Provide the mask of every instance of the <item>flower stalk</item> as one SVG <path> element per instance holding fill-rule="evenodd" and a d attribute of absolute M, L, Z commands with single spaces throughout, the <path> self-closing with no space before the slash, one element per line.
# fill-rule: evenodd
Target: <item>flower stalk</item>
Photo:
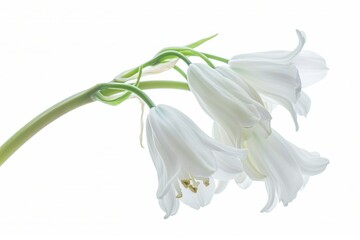
<path fill-rule="evenodd" d="M 22 128 L 18 131 L 0 147 L 0 166 L 16 151 L 27 141 L 38 132 L 50 123 L 58 118 L 74 109 L 87 104 L 93 102 L 94 100 L 92 96 L 98 89 L 98 85 L 79 93 L 72 96 L 64 100 L 53 106 L 36 117 L 28 123 Z"/>
<path fill-rule="evenodd" d="M 36 117 L 19 130 L 0 147 L 0 166 L 27 141 L 38 132 L 50 123 L 69 112 L 77 108 L 98 100 L 95 95 L 103 89 L 111 89 L 117 92 L 127 90 L 139 96 L 150 108 L 155 107 L 155 105 L 151 99 L 139 88 L 128 84 L 116 83 L 105 83 L 101 84 L 98 84 L 86 90 L 76 94 L 54 105 Z M 156 87 L 156 86 L 177 88 L 177 84 L 162 84 L 158 81 L 145 84 L 144 89 L 150 89 Z M 185 87 L 181 84 L 178 84 L 179 87 Z"/>

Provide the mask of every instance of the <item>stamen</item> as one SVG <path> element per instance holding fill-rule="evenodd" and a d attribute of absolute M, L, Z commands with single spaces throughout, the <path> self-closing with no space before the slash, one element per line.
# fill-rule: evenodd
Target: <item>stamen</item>
<path fill-rule="evenodd" d="M 192 186 L 196 188 L 198 187 L 200 183 L 196 181 L 195 177 L 194 177 L 190 175 L 191 178 L 190 178 L 192 182 Z"/>
<path fill-rule="evenodd" d="M 189 188 L 190 184 L 191 186 L 190 179 L 182 179 L 181 182 L 185 188 Z"/>
<path fill-rule="evenodd" d="M 176 181 L 174 184 L 176 192 L 177 192 L 176 198 L 180 198 L 183 197 L 183 196 L 179 183 Z"/>
<path fill-rule="evenodd" d="M 194 193 L 197 193 L 198 187 L 196 186 L 190 185 L 189 188 L 190 191 Z"/>
<path fill-rule="evenodd" d="M 209 178 L 207 178 L 203 180 L 203 183 L 205 187 L 208 187 L 210 185 L 210 181 Z"/>
<path fill-rule="evenodd" d="M 190 174 L 190 178 L 188 179 L 182 179 L 181 182 L 183 186 L 191 191 L 191 192 L 196 193 L 197 193 L 200 182 L 201 180 L 206 187 L 210 185 L 210 183 L 209 178 L 204 178 L 202 177 L 196 178 Z M 198 180 L 200 181 L 197 181 Z M 182 194 L 181 195 L 182 197 Z"/>

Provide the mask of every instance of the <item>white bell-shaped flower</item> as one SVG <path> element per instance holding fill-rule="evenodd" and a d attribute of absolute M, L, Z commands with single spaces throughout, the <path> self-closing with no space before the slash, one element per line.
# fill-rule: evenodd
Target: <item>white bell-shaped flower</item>
<path fill-rule="evenodd" d="M 242 161 L 246 156 L 246 152 L 243 150 L 223 145 L 207 135 L 190 119 L 186 115 L 174 108 L 164 105 L 159 105 L 151 109 L 147 118 L 146 127 L 148 147 L 158 175 L 158 184 L 157 196 L 160 206 L 166 213 L 165 218 L 170 216 L 176 214 L 179 206 L 179 199 L 193 208 L 197 209 L 206 205 L 210 202 L 215 190 L 215 186 L 213 178 L 220 180 L 229 180 L 235 177 L 243 171 Z"/>
<path fill-rule="evenodd" d="M 271 211 L 280 200 L 285 206 L 290 202 L 296 198 L 298 191 L 302 189 L 308 181 L 309 177 L 320 173 L 325 170 L 328 163 L 327 159 L 323 158 L 317 153 L 311 153 L 294 145 L 283 138 L 283 137 L 273 129 L 271 135 L 264 137 L 261 131 L 260 132 L 258 127 L 248 129 L 244 129 L 241 146 L 248 150 L 248 155 L 247 159 L 243 161 L 245 173 L 253 180 L 258 181 L 264 181 L 268 194 L 268 201 L 262 211 L 267 212 Z M 216 123 L 214 126 L 214 137 L 220 141 L 229 142 L 229 136 Z M 241 173 L 235 179 L 239 185 L 243 184 L 247 184 L 248 179 Z M 226 184 L 222 183 L 223 187 Z"/>
<path fill-rule="evenodd" d="M 270 125 L 271 115 L 264 106 L 260 97 L 254 89 L 236 73 L 229 68 L 223 67 L 218 67 L 214 69 L 204 64 L 198 64 L 194 63 L 189 66 L 188 71 L 188 81 L 190 89 L 193 93 L 201 106 L 208 115 L 216 122 L 221 125 L 234 142 L 233 145 L 240 141 L 239 137 L 241 128 L 248 128 L 260 124 L 269 134 L 270 130 Z"/>
<path fill-rule="evenodd" d="M 305 93 L 301 91 L 302 87 L 307 86 L 320 80 L 326 75 L 328 69 L 325 60 L 319 55 L 313 52 L 307 51 L 301 51 L 304 45 L 306 40 L 304 32 L 297 30 L 297 34 L 299 39 L 299 45 L 292 51 L 273 51 L 243 54 L 237 55 L 230 59 L 229 66 L 242 76 L 245 80 L 259 92 L 270 110 L 272 105 L 280 104 L 290 112 L 296 127 L 298 130 L 297 114 L 306 116 L 310 108 L 311 103 L 309 98 Z"/>

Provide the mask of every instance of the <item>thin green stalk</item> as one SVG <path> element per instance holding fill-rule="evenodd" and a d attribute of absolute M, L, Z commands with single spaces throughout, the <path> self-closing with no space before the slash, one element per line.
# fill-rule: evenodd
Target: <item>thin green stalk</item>
<path fill-rule="evenodd" d="M 94 101 L 92 95 L 98 90 L 97 86 L 96 86 L 89 89 L 74 95 L 64 100 L 53 106 L 36 117 L 27 124 L 17 132 L 0 147 L 0 166 L 19 148 L 34 135 L 43 128 L 61 116 L 69 112 L 74 109 Z"/>
<path fill-rule="evenodd" d="M 185 72 L 179 67 L 175 65 L 173 68 L 175 69 L 173 70 L 175 70 L 187 80 L 187 76 Z"/>
<path fill-rule="evenodd" d="M 143 90 L 152 89 L 156 89 L 165 88 L 170 89 L 187 90 L 191 90 L 186 82 L 175 81 L 167 80 L 154 80 L 152 81 L 148 81 L 140 82 L 139 87 L 139 88 Z"/>
<path fill-rule="evenodd" d="M 202 54 L 211 59 L 213 59 L 221 62 L 228 63 L 229 61 L 229 59 L 224 58 L 214 55 L 206 53 L 202 53 Z"/>
<path fill-rule="evenodd" d="M 118 90 L 121 89 L 130 91 L 136 94 L 141 97 L 144 102 L 147 103 L 150 108 L 155 106 L 151 99 L 142 91 L 137 87 L 128 84 L 118 83 L 105 83 L 101 84 L 98 84 L 86 90 L 76 94 L 56 104 L 36 117 L 18 131 L 3 144 L 0 148 L 0 166 L 14 153 L 27 141 L 38 132 L 50 123 L 67 113 L 79 107 L 87 104 L 97 100 L 94 96 L 99 90 L 106 88 L 113 88 Z"/>
<path fill-rule="evenodd" d="M 138 96 L 151 108 L 156 106 L 152 100 L 139 88 L 133 85 L 120 83 L 115 83 L 111 82 L 109 83 L 105 83 L 100 85 L 99 91 L 96 92 L 95 96 L 98 100 L 103 101 L 106 103 L 110 103 L 109 99 L 101 94 L 101 90 L 106 89 L 116 89 L 121 91 L 126 90 L 135 94 Z M 116 100 L 117 99 L 113 100 L 116 101 Z M 118 104 L 113 104 L 116 105 Z"/>
<path fill-rule="evenodd" d="M 183 53 L 186 56 L 196 56 L 200 58 L 205 62 L 212 68 L 215 68 L 215 66 L 206 55 L 191 48 L 187 47 L 171 47 L 161 50 L 165 52 L 168 51 L 175 51 Z M 162 53 L 161 51 L 160 53 Z"/>
<path fill-rule="evenodd" d="M 143 89 L 141 90 L 156 89 L 171 89 L 186 90 L 190 90 L 188 84 L 185 82 L 169 80 L 150 80 L 148 81 L 144 81 L 139 83 L 138 88 Z M 114 88 L 106 88 L 108 89 L 101 90 L 102 95 L 107 96 L 109 96 L 121 93 L 122 91 L 118 89 Z"/>

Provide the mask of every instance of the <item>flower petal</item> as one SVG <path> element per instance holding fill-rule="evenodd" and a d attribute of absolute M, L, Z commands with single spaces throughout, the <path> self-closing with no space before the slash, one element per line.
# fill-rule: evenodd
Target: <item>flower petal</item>
<path fill-rule="evenodd" d="M 277 204 L 279 201 L 278 196 L 276 192 L 276 185 L 272 178 L 268 178 L 265 180 L 265 184 L 268 196 L 268 200 L 266 204 L 261 211 L 262 212 L 269 212 L 274 209 L 274 208 Z"/>
<path fill-rule="evenodd" d="M 244 88 L 238 85 L 233 79 L 229 79 L 217 71 L 204 64 L 190 64 L 188 71 L 189 87 L 206 113 L 213 119 L 220 124 L 233 139 L 240 135 L 239 130 L 240 132 L 241 127 L 251 127 L 261 121 L 268 121 L 272 118 L 265 108 L 257 101 L 251 98 Z"/>
<path fill-rule="evenodd" d="M 224 66 L 218 66 L 216 67 L 216 71 L 223 75 L 225 77 L 233 81 L 239 86 L 246 91 L 247 94 L 253 99 L 262 105 L 263 105 L 262 99 L 261 98 L 257 91 L 249 84 L 248 85 L 247 81 L 242 78 L 241 75 L 240 75 L 234 71 L 227 65 L 222 65 Z"/>
<path fill-rule="evenodd" d="M 289 64 L 301 51 L 306 41 L 306 36 L 304 32 L 297 30 L 296 31 L 299 41 L 297 47 L 292 51 L 270 51 L 253 53 L 236 55 L 230 60 L 238 60 L 246 62 L 246 61 L 251 62 L 267 62 L 281 64 Z"/>
<path fill-rule="evenodd" d="M 224 181 L 220 180 L 217 182 L 217 186 L 215 192 L 217 194 L 218 194 L 224 191 L 227 186 L 229 182 L 230 181 Z"/>
<path fill-rule="evenodd" d="M 289 143 L 291 147 L 293 152 L 292 153 L 293 157 L 299 165 L 304 175 L 311 176 L 316 175 L 324 171 L 329 163 L 328 159 L 321 157 L 318 153 L 314 152 L 309 152 L 294 145 L 290 143 Z"/>
<path fill-rule="evenodd" d="M 217 171 L 213 174 L 214 178 L 221 180 L 230 180 L 234 178 L 240 173 L 244 171 L 243 163 L 241 158 L 234 156 L 236 157 L 230 157 L 222 152 L 214 152 L 215 157 L 217 160 L 217 167 L 218 167 Z"/>
<path fill-rule="evenodd" d="M 273 192 L 274 190 L 280 201 L 281 201 L 286 205 L 296 197 L 297 193 L 302 187 L 304 184 L 303 172 L 296 159 L 294 159 L 294 155 L 288 142 L 273 130 L 272 134 L 266 139 L 257 137 L 255 130 L 254 132 L 254 136 L 247 141 L 247 145 L 249 150 L 249 155 L 252 155 L 252 160 L 264 175 L 266 175 L 266 184 L 269 194 L 269 202 L 272 202 L 274 197 Z M 270 209 L 269 205 L 268 203 L 264 209 Z"/>
<path fill-rule="evenodd" d="M 293 60 L 297 68 L 298 68 L 303 88 L 313 84 L 317 82 L 326 76 L 328 70 L 325 59 L 318 54 L 314 52 L 310 51 L 303 51 L 297 56 Z"/>
<path fill-rule="evenodd" d="M 212 131 L 212 135 L 215 139 L 224 144 L 230 146 L 236 147 L 240 146 L 241 141 L 240 137 L 237 139 L 232 139 L 229 136 L 221 126 L 221 125 L 215 122 L 214 121 Z"/>
<path fill-rule="evenodd" d="M 299 98 L 294 106 L 294 110 L 295 110 L 297 114 L 304 116 L 308 116 L 307 115 L 310 110 L 311 104 L 311 100 L 309 96 L 304 92 L 302 91 Z"/>
<path fill-rule="evenodd" d="M 182 202 L 195 209 L 200 209 L 200 207 L 204 207 L 210 203 L 215 192 L 215 182 L 213 178 L 209 178 L 209 185 L 207 186 L 201 182 L 199 182 L 199 183 L 196 194 L 188 189 L 184 188 L 181 184 L 182 198 L 179 198 Z"/>
<path fill-rule="evenodd" d="M 251 184 L 252 182 L 250 178 L 249 178 L 245 172 L 240 173 L 238 176 L 237 175 L 234 179 L 238 186 L 244 189 L 248 188 Z"/>
<path fill-rule="evenodd" d="M 232 59 L 229 62 L 230 67 L 240 74 L 251 86 L 262 94 L 269 96 L 277 96 L 281 98 L 285 99 L 293 103 L 295 103 L 299 96 L 301 89 L 301 81 L 296 67 L 294 63 L 285 64 L 281 64 L 269 62 L 252 62 L 250 61 L 246 62 Z"/>
<path fill-rule="evenodd" d="M 159 144 L 161 147 L 161 143 L 157 137 L 153 132 L 152 128 L 150 126 L 150 121 L 147 121 L 147 141 L 149 150 L 155 167 L 157 171 L 158 179 L 158 183 L 157 198 L 163 198 L 167 194 L 178 174 L 180 170 L 179 162 L 169 162 L 168 158 L 169 159 L 173 159 L 168 156 L 169 153 L 163 148 L 158 148 Z"/>
<path fill-rule="evenodd" d="M 208 149 L 205 148 L 203 144 L 203 138 L 210 138 L 198 128 L 194 122 L 181 112 L 171 107 L 164 105 L 159 105 L 155 108 L 152 108 L 149 113 L 148 119 L 157 131 L 156 135 L 159 139 L 159 144 L 157 148 L 165 160 L 169 162 L 169 168 L 173 165 L 175 166 L 181 162 L 181 169 L 185 169 L 195 175 L 206 177 L 212 175 L 212 173 L 216 171 L 216 164 L 214 159 Z M 155 118 L 151 118 L 153 114 Z"/>
<path fill-rule="evenodd" d="M 272 106 L 277 104 L 277 103 L 284 107 L 290 114 L 293 120 L 295 126 L 295 130 L 298 131 L 299 127 L 299 126 L 297 118 L 297 114 L 296 105 L 299 104 L 297 107 L 300 112 L 302 106 L 300 101 L 298 104 L 298 100 L 294 103 L 291 102 L 287 99 L 280 96 L 267 94 L 269 95 L 263 97 L 265 105 L 269 105 Z"/>
<path fill-rule="evenodd" d="M 166 219 L 170 216 L 172 216 L 176 214 L 178 210 L 179 206 L 179 200 L 175 197 L 175 193 L 174 189 L 172 189 L 166 193 L 163 197 L 158 199 L 160 207 L 166 214 L 164 217 Z"/>

